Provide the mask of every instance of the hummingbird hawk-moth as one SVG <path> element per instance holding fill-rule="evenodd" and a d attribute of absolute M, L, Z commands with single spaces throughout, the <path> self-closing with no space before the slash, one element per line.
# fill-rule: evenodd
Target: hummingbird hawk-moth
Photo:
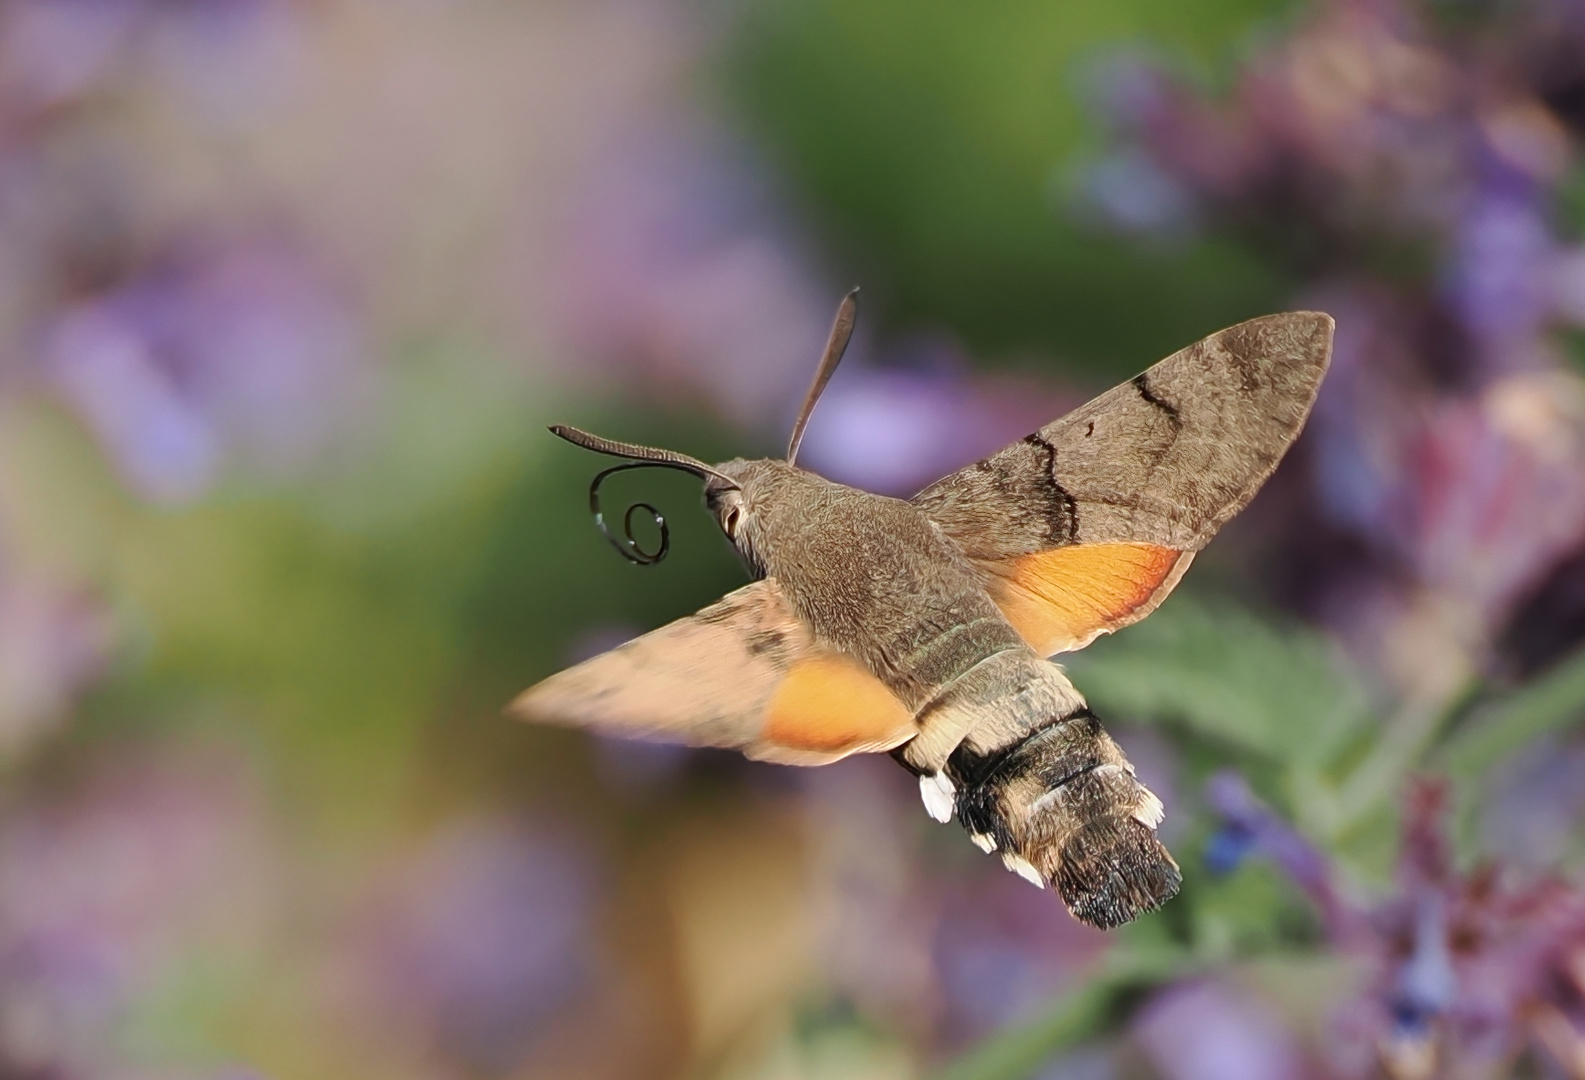
<path fill-rule="evenodd" d="M 997 453 L 938 481 L 906 501 L 831 482 L 794 464 L 809 415 L 846 348 L 856 314 L 855 293 L 845 298 L 783 460 L 735 460 L 714 466 L 680 453 L 607 440 L 561 425 L 553 433 L 586 448 L 627 460 L 599 475 L 590 493 L 599 525 L 598 484 L 609 473 L 653 464 L 682 469 L 702 479 L 706 505 L 757 580 L 695 613 L 552 676 L 518 696 L 509 711 L 523 718 L 690 745 L 735 748 L 751 758 L 796 765 L 821 765 L 855 753 L 886 751 L 918 777 L 925 808 L 939 822 L 957 816 L 975 844 L 1039 886 L 1051 882 L 1075 917 L 1097 927 L 1116 927 L 1172 898 L 1181 883 L 1179 868 L 1155 834 L 1165 812 L 1060 668 L 1048 659 L 1139 620 L 1159 605 L 1219 528 L 1247 504 L 1300 433 L 1329 360 L 1334 321 L 1322 313 L 1292 312 L 1253 319 L 1210 335 Z M 652 562 L 665 554 L 664 520 L 644 503 L 629 509 L 626 541 L 606 534 L 633 561 Z M 647 553 L 632 539 L 631 514 L 642 507 L 663 529 L 660 549 Z"/>

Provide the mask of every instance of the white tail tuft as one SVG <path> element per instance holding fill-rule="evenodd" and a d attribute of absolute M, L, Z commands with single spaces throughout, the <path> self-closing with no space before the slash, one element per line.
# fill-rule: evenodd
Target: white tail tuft
<path fill-rule="evenodd" d="M 1152 792 L 1141 785 L 1142 797 L 1139 803 L 1133 811 L 1133 817 L 1152 830 L 1156 830 L 1164 818 L 1164 807 L 1160 799 Z"/>
<path fill-rule="evenodd" d="M 929 816 L 942 824 L 951 820 L 955 805 L 955 786 L 943 773 L 921 774 L 919 780 L 922 800 Z"/>
<path fill-rule="evenodd" d="M 1044 878 L 1034 866 L 1021 856 L 1011 853 L 1003 853 L 1002 860 L 1005 867 L 1041 889 L 1045 888 Z"/>

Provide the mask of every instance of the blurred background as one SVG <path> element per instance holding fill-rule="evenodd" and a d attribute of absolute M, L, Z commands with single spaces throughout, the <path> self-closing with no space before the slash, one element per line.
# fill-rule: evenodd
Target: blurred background
<path fill-rule="evenodd" d="M 0 25 L 0 1078 L 559 1078 L 1205 1080 L 1585 1076 L 1585 380 L 1585 4 L 1578 0 L 516 0 L 3 0 Z M 1169 809 L 1163 832 L 1186 872 L 1183 894 L 1162 912 L 1110 936 L 1090 929 L 922 812 L 914 780 L 884 757 L 804 771 L 514 724 L 499 711 L 517 691 L 563 665 L 702 606 L 745 579 L 686 477 L 629 473 L 611 486 L 669 512 L 674 555 L 650 570 L 617 559 L 588 520 L 586 484 L 602 462 L 547 435 L 552 420 L 715 459 L 778 453 L 841 294 L 864 287 L 860 334 L 813 422 L 802 463 L 836 479 L 905 496 L 1220 326 L 1270 311 L 1314 307 L 1337 318 L 1336 356 L 1309 428 L 1268 487 L 1153 618 L 1070 659 L 1073 676 Z"/>

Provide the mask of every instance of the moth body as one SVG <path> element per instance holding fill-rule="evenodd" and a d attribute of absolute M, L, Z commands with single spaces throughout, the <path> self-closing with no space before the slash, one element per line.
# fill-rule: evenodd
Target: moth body
<path fill-rule="evenodd" d="M 665 554 L 665 537 L 653 553 L 611 535 L 598 508 L 598 484 L 611 472 L 650 464 L 682 469 L 704 480 L 706 504 L 757 579 L 702 610 L 544 680 L 518 697 L 510 710 L 526 718 L 691 745 L 735 748 L 754 759 L 815 766 L 855 753 L 886 751 L 918 777 L 925 809 L 939 822 L 956 815 L 976 845 L 1037 885 L 1052 884 L 1077 918 L 1111 928 L 1161 904 L 1179 888 L 1179 870 L 1154 833 L 1165 812 L 1058 666 L 1047 659 L 1144 618 L 1172 591 L 1199 549 L 1252 498 L 1302 428 L 1330 358 L 1333 323 L 1324 313 L 1294 312 L 1250 320 L 1199 341 L 1025 438 L 903 500 L 863 492 L 795 468 L 796 451 L 810 411 L 842 355 L 856 310 L 852 294 L 844 302 L 783 461 L 740 459 L 713 466 L 673 451 L 615 442 L 568 428 L 551 429 L 571 442 L 627 461 L 598 474 L 590 492 L 597 522 L 627 559 L 652 564 Z"/>
<path fill-rule="evenodd" d="M 891 753 L 919 777 L 926 810 L 943 822 L 955 812 L 983 850 L 999 852 L 1007 867 L 1038 884 L 1053 881 L 1070 907 L 1097 925 L 1114 926 L 1171 898 L 1180 882 L 1177 866 L 1154 835 L 1162 804 L 1134 776 L 1134 770 L 1059 668 L 1030 649 L 988 591 L 988 580 L 914 503 L 847 487 L 780 462 L 737 460 L 714 467 L 740 485 L 732 505 L 706 494 L 733 543 L 758 573 L 774 579 L 795 615 L 821 639 L 859 662 L 907 708 L 909 738 Z M 737 514 L 727 531 L 726 514 Z"/>
<path fill-rule="evenodd" d="M 852 488 L 776 461 L 734 461 L 716 467 L 741 483 L 741 517 L 729 538 L 759 575 L 775 579 L 790 606 L 822 638 L 856 659 L 885 684 L 912 713 L 919 710 L 982 659 L 1001 651 L 1027 648 L 985 590 L 981 576 L 925 514 L 908 502 Z"/>

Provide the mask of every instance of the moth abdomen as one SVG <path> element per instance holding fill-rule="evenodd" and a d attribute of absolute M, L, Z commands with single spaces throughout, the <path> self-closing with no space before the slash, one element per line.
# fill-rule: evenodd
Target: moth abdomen
<path fill-rule="evenodd" d="M 1134 920 L 1141 913 L 1157 909 L 1178 893 L 1182 879 L 1178 865 L 1153 831 L 1131 815 L 1123 817 L 1108 815 L 1086 821 L 1061 847 L 1051 879 L 1071 912 L 1083 922 L 1107 930 Z"/>
<path fill-rule="evenodd" d="M 1162 818 L 1161 802 L 1123 765 L 1101 765 L 1040 796 L 1032 806 L 1025 841 L 1027 860 L 1054 885 L 1070 910 L 1080 920 L 1104 929 L 1122 925 L 1144 912 L 1158 908 L 1177 893 L 1182 881 L 1179 868 L 1154 831 Z"/>
<path fill-rule="evenodd" d="M 1087 708 L 1033 731 L 1013 745 L 989 754 L 977 754 L 963 746 L 954 754 L 948 770 L 958 789 L 956 807 L 960 821 L 980 848 L 1000 855 L 1008 868 L 1038 884 L 1052 883 L 1071 912 L 1082 921 L 1103 928 L 1113 928 L 1163 904 L 1178 892 L 1182 874 L 1154 833 L 1163 816 L 1161 801 L 1135 777 L 1132 767 Z"/>

